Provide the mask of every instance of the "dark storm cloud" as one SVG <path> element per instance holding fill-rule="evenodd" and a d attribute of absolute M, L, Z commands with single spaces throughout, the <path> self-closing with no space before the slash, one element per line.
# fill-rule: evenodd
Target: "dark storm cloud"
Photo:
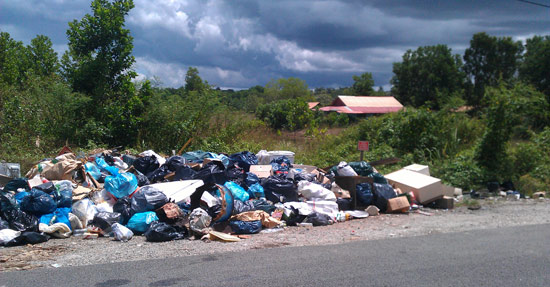
<path fill-rule="evenodd" d="M 522 40 L 535 34 L 547 34 L 550 26 L 549 9 L 514 0 L 494 1 L 487 0 L 449 1 L 362 0 L 320 1 L 311 0 L 299 1 L 282 0 L 276 1 L 245 0 L 236 1 L 164 0 L 134 0 L 135 6 L 127 19 L 127 25 L 134 37 L 134 54 L 137 60 L 136 69 L 144 78 L 156 76 L 167 86 L 179 86 L 183 84 L 187 67 L 197 66 L 202 77 L 211 83 L 221 87 L 246 88 L 257 84 L 263 85 L 272 78 L 295 76 L 304 79 L 310 87 L 329 86 L 350 86 L 353 76 L 367 71 L 373 73 L 375 84 L 387 86 L 392 75 L 392 63 L 400 60 L 404 51 L 426 45 L 447 44 L 456 53 L 463 53 L 474 33 L 485 31 L 492 35 L 509 36 Z M 18 1 L 0 0 L 0 30 L 10 32 L 13 38 L 27 42 L 39 33 L 51 37 L 57 50 L 62 50 L 67 44 L 65 33 L 71 20 L 90 12 L 90 0 L 24 0 Z M 550 4 L 549 0 L 540 0 L 542 4 Z"/>

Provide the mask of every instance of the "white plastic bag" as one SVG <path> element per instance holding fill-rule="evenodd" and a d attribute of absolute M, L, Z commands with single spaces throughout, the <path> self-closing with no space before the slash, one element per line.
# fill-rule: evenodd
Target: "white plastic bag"
<path fill-rule="evenodd" d="M 46 233 L 57 238 L 69 238 L 72 232 L 70 228 L 64 223 L 62 223 L 58 222 L 51 225 L 49 225 L 42 223 L 39 224 L 39 231 L 45 233 Z"/>
<path fill-rule="evenodd" d="M 19 236 L 20 236 L 21 232 L 10 229 L 3 229 L 1 230 L 0 231 L 0 244 L 2 245 L 14 239 Z"/>
<path fill-rule="evenodd" d="M 111 225 L 112 231 L 113 231 L 115 240 L 126 242 L 130 240 L 133 237 L 134 233 L 129 229 L 121 224 L 117 223 L 115 223 Z"/>
<path fill-rule="evenodd" d="M 83 228 L 82 222 L 80 220 L 75 214 L 71 213 L 69 213 L 69 221 L 71 225 L 71 228 L 72 230 L 81 229 Z"/>
<path fill-rule="evenodd" d="M 304 180 L 299 182 L 297 186 L 298 192 L 304 196 L 307 200 L 315 199 L 332 201 L 336 201 L 336 197 L 332 191 L 327 189 L 320 185 L 315 183 L 309 182 Z"/>
<path fill-rule="evenodd" d="M 347 162 L 343 161 L 339 163 L 338 168 L 338 175 L 341 176 L 357 176 L 357 174 L 353 169 L 352 167 L 347 164 Z"/>
<path fill-rule="evenodd" d="M 96 207 L 92 201 L 86 198 L 81 200 L 74 203 L 72 207 L 72 213 L 77 216 L 80 220 L 84 228 L 85 227 L 86 227 L 89 221 L 93 220 L 94 216 L 98 213 L 98 211 Z"/>
<path fill-rule="evenodd" d="M 121 157 L 113 157 L 114 163 L 114 165 L 118 168 L 123 170 L 127 170 L 128 169 L 128 165 L 123 161 Z"/>
<path fill-rule="evenodd" d="M 139 154 L 139 156 L 143 157 L 146 156 L 154 156 L 157 160 L 159 164 L 159 166 L 162 166 L 166 161 L 167 160 L 163 157 L 162 157 L 156 153 L 152 150 L 148 150 Z"/>
<path fill-rule="evenodd" d="M 92 200 L 96 205 L 98 205 L 104 202 L 106 202 L 110 204 L 112 206 L 116 203 L 116 199 L 111 196 L 109 192 L 105 189 L 103 189 L 99 191 L 93 193 Z"/>

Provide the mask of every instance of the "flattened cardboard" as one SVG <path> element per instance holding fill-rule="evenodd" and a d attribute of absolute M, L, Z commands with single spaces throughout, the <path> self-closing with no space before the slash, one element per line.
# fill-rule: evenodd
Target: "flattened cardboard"
<path fill-rule="evenodd" d="M 392 198 L 388 200 L 387 211 L 389 213 L 402 212 L 406 212 L 410 209 L 410 204 L 406 196 L 397 196 L 399 197 Z"/>
<path fill-rule="evenodd" d="M 260 178 L 266 178 L 272 175 L 272 166 L 270 165 L 251 165 L 250 168 L 250 172 L 255 174 Z"/>

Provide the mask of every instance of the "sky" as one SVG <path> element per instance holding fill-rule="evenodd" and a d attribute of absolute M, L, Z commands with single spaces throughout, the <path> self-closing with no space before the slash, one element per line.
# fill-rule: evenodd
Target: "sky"
<path fill-rule="evenodd" d="M 353 84 L 352 76 L 371 71 L 376 85 L 389 89 L 393 63 L 400 61 L 407 50 L 429 45 L 447 44 L 454 53 L 462 55 L 474 33 L 483 32 L 497 36 L 509 36 L 522 41 L 533 36 L 550 34 L 550 9 L 516 0 L 410 0 L 342 0 L 338 1 L 296 0 L 237 0 L 227 1 L 187 0 L 134 0 L 135 7 L 126 18 L 126 25 L 134 39 L 135 69 L 141 79 L 156 79 L 158 84 L 168 87 L 179 87 L 185 84 L 185 73 L 189 67 L 197 67 L 202 78 L 217 87 L 239 89 L 265 84 L 272 79 L 295 77 L 305 80 L 309 87 L 345 87 Z M 91 12 L 90 0 L 0 0 L 0 31 L 8 32 L 16 40 L 29 44 L 31 39 L 40 34 L 50 37 L 59 56 L 67 49 L 66 31 L 69 22 Z M 549 6 L 550 0 L 531 0 Z"/>

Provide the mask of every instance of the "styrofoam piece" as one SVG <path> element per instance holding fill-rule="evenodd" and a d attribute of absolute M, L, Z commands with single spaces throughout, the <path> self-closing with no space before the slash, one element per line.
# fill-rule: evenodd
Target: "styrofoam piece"
<path fill-rule="evenodd" d="M 190 197 L 196 190 L 198 188 L 204 185 L 203 180 L 186 180 L 182 181 L 176 181 L 160 183 L 152 184 L 150 186 L 155 188 L 162 192 L 169 198 L 173 200 L 177 203 L 182 202 Z"/>
<path fill-rule="evenodd" d="M 422 204 L 429 203 L 439 198 L 443 197 L 443 187 L 440 179 L 429 176 L 416 172 L 404 169 L 402 169 L 386 175 L 385 177 L 391 185 L 395 185 L 396 188 L 400 188 L 402 192 L 406 193 L 410 191 L 414 193 L 416 200 Z"/>
<path fill-rule="evenodd" d="M 430 176 L 429 167 L 430 166 L 424 165 L 416 164 L 412 164 L 403 168 L 404 169 L 420 173 L 425 175 Z"/>

